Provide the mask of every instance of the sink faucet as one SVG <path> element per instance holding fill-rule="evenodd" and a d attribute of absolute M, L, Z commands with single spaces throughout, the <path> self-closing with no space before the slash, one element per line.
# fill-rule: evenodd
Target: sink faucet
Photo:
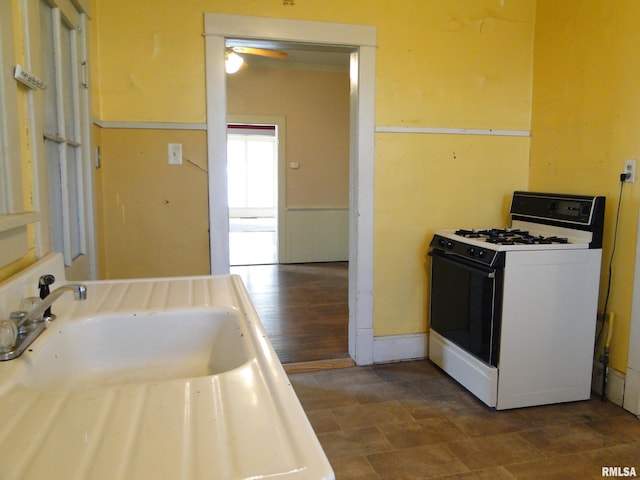
<path fill-rule="evenodd" d="M 43 317 L 45 313 L 60 296 L 67 292 L 73 292 L 75 300 L 86 300 L 87 296 L 87 290 L 85 285 L 81 284 L 69 284 L 60 287 L 53 291 L 37 305 L 27 312 L 12 312 L 10 322 L 15 322 L 15 328 L 11 328 L 6 321 L 2 321 L 2 345 L 0 345 L 0 360 L 9 360 L 18 357 L 37 337 L 47 327 Z M 13 329 L 13 342 L 8 338 L 11 333 Z"/>
<path fill-rule="evenodd" d="M 52 292 L 30 311 L 20 318 L 20 319 L 16 326 L 19 327 L 26 324 L 43 320 L 44 313 L 49 309 L 58 298 L 68 291 L 73 292 L 75 300 L 86 300 L 87 296 L 86 290 L 86 286 L 82 284 L 68 284 L 58 288 Z"/>

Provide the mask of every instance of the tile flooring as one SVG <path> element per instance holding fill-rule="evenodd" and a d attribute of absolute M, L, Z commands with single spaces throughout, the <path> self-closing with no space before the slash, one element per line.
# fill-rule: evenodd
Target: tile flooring
<path fill-rule="evenodd" d="M 578 480 L 603 478 L 602 467 L 615 466 L 634 467 L 640 479 L 640 420 L 619 407 L 595 397 L 588 401 L 497 412 L 486 407 L 428 361 L 419 361 L 291 374 L 290 379 L 339 480 L 362 479 L 428 479 L 432 478 L 494 480 L 509 479 L 547 479 Z"/>

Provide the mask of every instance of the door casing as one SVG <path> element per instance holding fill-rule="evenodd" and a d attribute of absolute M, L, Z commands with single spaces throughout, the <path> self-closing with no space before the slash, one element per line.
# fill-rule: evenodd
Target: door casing
<path fill-rule="evenodd" d="M 226 132 L 227 118 L 226 95 L 226 74 L 224 64 L 225 38 L 287 41 L 295 43 L 344 46 L 352 49 L 350 66 L 350 179 L 349 302 L 349 355 L 359 365 L 373 364 L 373 228 L 375 109 L 375 74 L 376 28 L 372 26 L 303 21 L 261 17 L 205 13 L 206 78 L 207 100 L 207 127 L 209 174 L 210 258 L 212 275 L 229 273 L 229 247 L 226 169 Z"/>

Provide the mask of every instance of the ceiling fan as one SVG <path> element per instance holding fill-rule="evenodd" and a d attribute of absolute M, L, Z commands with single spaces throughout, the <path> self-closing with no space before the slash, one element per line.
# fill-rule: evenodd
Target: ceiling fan
<path fill-rule="evenodd" d="M 287 53 L 282 51 L 251 47 L 239 46 L 233 46 L 231 47 L 227 47 L 225 51 L 225 64 L 226 72 L 230 74 L 235 73 L 241 68 L 244 63 L 244 58 L 239 54 L 246 55 L 252 55 L 266 57 L 275 59 L 284 60 L 288 57 Z"/>

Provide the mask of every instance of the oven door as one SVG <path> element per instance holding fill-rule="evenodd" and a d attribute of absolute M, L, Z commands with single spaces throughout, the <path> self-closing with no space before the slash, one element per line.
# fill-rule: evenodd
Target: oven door
<path fill-rule="evenodd" d="M 488 364 L 498 367 L 503 268 L 491 268 L 439 250 L 434 250 L 428 254 L 432 257 L 431 268 L 430 313 L 430 328 Z"/>

